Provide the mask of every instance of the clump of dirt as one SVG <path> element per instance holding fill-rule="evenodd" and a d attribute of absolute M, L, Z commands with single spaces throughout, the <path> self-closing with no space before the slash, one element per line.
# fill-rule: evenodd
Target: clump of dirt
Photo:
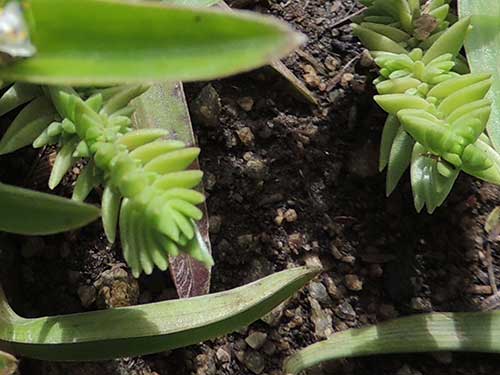
<path fill-rule="evenodd" d="M 317 108 L 296 100 L 286 82 L 266 69 L 220 81 L 185 85 L 198 139 L 202 149 L 200 162 L 205 174 L 214 258 L 212 291 L 227 290 L 294 265 L 311 264 L 322 265 L 326 271 L 294 297 L 251 326 L 224 337 L 195 346 L 156 355 L 95 364 L 63 364 L 23 360 L 21 374 L 232 375 L 281 375 L 282 361 L 294 351 L 340 331 L 406 315 L 436 311 L 471 311 L 495 307 L 487 272 L 484 224 L 486 215 L 499 203 L 500 189 L 462 175 L 446 204 L 433 215 L 415 213 L 407 176 L 389 199 L 384 196 L 384 175 L 377 172 L 378 144 L 385 115 L 372 103 L 374 69 L 371 60 L 351 34 L 348 17 L 359 9 L 355 1 L 317 0 L 273 1 L 233 0 L 232 6 L 249 8 L 285 19 L 309 37 L 307 45 L 284 61 L 313 91 L 321 103 Z M 176 294 L 166 274 L 158 272 L 140 279 L 138 291 L 125 273 L 118 245 L 108 247 L 99 222 L 76 233 L 26 241 L 10 237 L 22 246 L 21 253 L 3 252 L 0 258 L 10 271 L 1 276 L 16 310 L 28 316 L 63 313 L 93 309 L 106 301 L 111 284 L 98 281 L 118 268 L 122 294 L 142 303 L 173 298 Z M 403 375 L 500 374 L 495 356 L 441 354 L 396 355 L 339 361 L 311 370 L 309 374 L 388 374 Z M 13 171 L 20 162 L 25 170 L 36 155 L 28 151 L 22 159 L 8 159 Z M 499 247 L 493 243 L 494 264 L 500 264 Z M 61 187 L 63 195 L 71 184 L 71 179 Z"/>

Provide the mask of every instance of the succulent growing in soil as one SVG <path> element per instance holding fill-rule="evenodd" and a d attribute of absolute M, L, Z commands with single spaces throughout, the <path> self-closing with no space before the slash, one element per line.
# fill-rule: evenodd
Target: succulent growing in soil
<path fill-rule="evenodd" d="M 379 95 L 374 100 L 389 114 L 382 134 L 379 169 L 387 169 L 386 193 L 391 194 L 405 171 L 409 166 L 415 205 L 418 212 L 425 206 L 430 214 L 445 201 L 461 170 L 487 182 L 500 183 L 500 157 L 493 147 L 485 131 L 491 110 L 491 101 L 486 98 L 492 82 L 489 74 L 468 73 L 464 58 L 459 54 L 470 24 L 469 17 L 458 21 L 449 12 L 450 7 L 445 0 L 432 0 L 421 6 L 419 1 L 403 0 L 384 1 L 380 0 L 363 1 L 368 7 L 358 20 L 359 24 L 354 26 L 354 33 L 372 53 L 380 70 L 380 77 L 374 81 Z"/>
<path fill-rule="evenodd" d="M 11 153 L 31 144 L 38 148 L 54 144 L 58 149 L 48 186 L 54 189 L 78 159 L 85 165 L 76 182 L 72 200 L 0 183 L 0 231 L 31 235 L 53 234 L 79 227 L 95 219 L 101 214 L 107 238 L 114 242 L 118 224 L 125 258 L 136 278 L 143 272 L 150 274 L 155 266 L 165 271 L 170 257 L 182 251 L 201 261 L 208 267 L 212 265 L 212 258 L 202 245 L 195 223 L 202 215 L 197 206 L 205 197 L 194 189 L 201 182 L 202 172 L 188 169 L 200 150 L 170 138 L 165 130 L 154 128 L 134 129 L 134 105 L 130 103 L 150 87 L 141 83 L 173 79 L 209 79 L 251 69 L 273 61 L 297 46 L 303 38 L 283 24 L 264 17 L 160 4 L 109 0 L 23 0 L 7 4 L 0 16 L 0 51 L 5 55 L 0 66 L 0 78 L 6 81 L 0 101 L 0 115 L 18 112 L 0 141 L 0 155 Z M 25 319 L 13 313 L 0 287 L 0 349 L 34 358 L 60 360 L 95 360 L 150 353 L 191 344 L 220 335 L 248 324 L 265 314 L 301 287 L 317 274 L 317 269 L 296 268 L 281 272 L 240 288 L 214 295 L 81 314 Z M 83 202 L 93 188 L 100 185 L 104 188 L 101 210 Z M 156 98 L 160 106 L 165 98 Z M 203 0 L 199 5 L 211 3 Z"/>
<path fill-rule="evenodd" d="M 130 116 L 135 109 L 129 106 L 130 100 L 142 94 L 148 86 L 126 86 L 94 91 L 85 102 L 77 92 L 69 87 L 50 86 L 47 91 L 61 119 L 50 124 L 33 143 L 37 147 L 42 147 L 50 143 L 60 145 L 60 150 L 55 161 L 49 181 L 49 188 L 54 189 L 75 161 L 80 158 L 91 159 L 76 181 L 74 199 L 83 201 L 94 186 L 104 185 L 101 208 L 103 224 L 108 240 L 114 243 L 118 218 L 120 222 L 120 237 L 125 259 L 131 268 L 134 276 L 138 277 L 142 271 L 150 275 L 155 266 L 164 271 L 168 266 L 168 256 L 176 256 L 181 249 L 210 267 L 213 262 L 211 256 L 196 238 L 195 220 L 201 219 L 202 213 L 196 206 L 204 201 L 204 195 L 192 189 L 200 183 L 203 174 L 197 170 L 186 170 L 200 153 L 198 148 L 186 146 L 183 142 L 165 139 L 167 132 L 162 129 L 145 129 L 133 130 Z"/>
<path fill-rule="evenodd" d="M 23 36 L 9 42 L 21 51 L 29 50 L 33 56 L 2 66 L 0 76 L 9 81 L 15 80 L 54 85 L 41 87 L 33 84 L 17 82 L 6 86 L 0 101 L 0 115 L 24 106 L 0 140 L 0 155 L 13 152 L 32 143 L 36 148 L 54 144 L 59 148 L 49 181 L 49 188 L 54 189 L 77 160 L 87 160 L 86 165 L 75 184 L 73 208 L 82 215 L 81 220 L 73 221 L 76 226 L 95 219 L 96 213 L 82 203 L 93 188 L 100 185 L 104 187 L 101 212 L 107 238 L 113 243 L 118 220 L 125 259 L 137 278 L 142 272 L 150 274 L 155 266 L 164 271 L 168 266 L 168 257 L 185 251 L 209 267 L 214 262 L 197 234 L 195 223 L 203 214 L 196 206 L 204 201 L 203 195 L 193 189 L 201 182 L 202 174 L 199 170 L 186 170 L 198 156 L 199 149 L 168 138 L 167 131 L 160 129 L 133 130 L 131 118 L 135 109 L 129 103 L 148 89 L 148 85 L 128 83 L 174 77 L 191 79 L 208 78 L 248 69 L 265 63 L 296 45 L 302 38 L 280 24 L 261 17 L 180 7 L 166 9 L 164 5 L 154 4 L 143 5 L 99 0 L 69 2 L 57 0 L 28 0 L 23 2 L 25 18 L 18 3 L 9 3 L 6 8 L 18 20 L 16 33 Z M 66 230 L 68 226 L 37 229 L 7 217 L 0 224 L 0 229 L 22 234 L 45 234 Z M 18 198 L 15 208 L 10 206 L 14 200 L 13 187 L 4 187 L 3 199 L 12 216 L 23 216 Z M 107 23 L 104 17 L 98 22 L 94 19 L 96 14 L 113 14 L 113 23 Z M 144 28 L 145 22 L 154 25 L 168 25 L 149 30 Z M 100 35 L 96 23 L 100 26 L 105 38 Z M 62 23 L 60 14 L 68 14 Z M 127 84 L 120 86 L 109 86 L 121 82 Z M 18 53 L 14 58 L 29 56 Z M 49 9 L 58 8 L 57 15 Z M 130 55 L 132 48 L 138 57 Z M 41 195 L 31 196 L 40 201 Z M 107 88 L 88 88 L 96 85 Z M 31 214 L 33 207 L 25 208 Z M 16 191 L 24 197 L 26 192 Z M 31 42 L 26 36 L 31 32 Z"/>
<path fill-rule="evenodd" d="M 375 60 L 381 69 L 381 75 L 375 82 L 380 95 L 374 100 L 390 114 L 384 129 L 381 154 L 381 168 L 388 166 L 388 188 L 390 193 L 403 172 L 411 162 L 411 175 L 416 207 L 420 210 L 425 203 L 431 212 L 445 199 L 460 170 L 487 181 L 499 184 L 498 128 L 484 132 L 491 112 L 493 123 L 498 124 L 499 117 L 494 104 L 498 105 L 499 80 L 497 55 L 499 39 L 492 37 L 500 34 L 500 6 L 497 0 L 460 0 L 463 18 L 441 34 L 426 48 L 411 38 L 412 29 L 407 26 L 417 24 L 417 18 L 410 24 L 404 24 L 417 14 L 428 14 L 429 9 L 440 9 L 439 14 L 450 9 L 444 0 L 430 0 L 419 10 L 419 1 L 405 0 L 368 0 L 362 2 L 369 6 L 365 16 L 373 21 L 382 22 L 384 26 L 368 32 L 361 25 L 354 28 L 362 40 L 375 50 Z M 313 344 L 291 355 L 284 363 L 284 373 L 296 374 L 322 362 L 343 358 L 392 353 L 409 353 L 443 351 L 465 351 L 491 353 L 500 353 L 500 347 L 494 338 L 500 326 L 500 313 L 496 311 L 482 311 L 473 313 L 437 313 L 416 315 L 393 320 L 366 327 L 339 332 L 324 341 Z M 465 74 L 456 70 L 457 54 L 461 47 L 472 16 L 474 21 L 473 38 L 469 39 L 467 47 L 468 58 L 473 68 L 488 69 L 492 74 Z M 487 222 L 487 230 L 497 236 L 498 207 Z M 407 33 L 404 40 L 395 40 L 396 32 L 385 27 L 385 23 L 394 23 L 391 27 L 401 28 Z M 492 85 L 494 89 L 492 100 L 484 98 Z M 396 50 L 400 47 L 406 48 L 410 43 L 412 49 L 405 53 Z M 495 301 L 499 293 L 494 293 L 484 301 Z M 484 15 L 485 10 L 494 12 L 495 16 Z M 387 47 L 393 51 L 380 52 Z M 391 160 L 396 166 L 391 170 Z"/>

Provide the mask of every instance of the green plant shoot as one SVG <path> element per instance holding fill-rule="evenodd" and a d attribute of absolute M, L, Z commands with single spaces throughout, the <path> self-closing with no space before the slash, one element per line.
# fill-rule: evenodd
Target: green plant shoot
<path fill-rule="evenodd" d="M 380 70 L 380 77 L 374 81 L 379 95 L 374 98 L 381 108 L 389 114 L 382 133 L 379 167 L 381 171 L 387 167 L 386 194 L 391 194 L 404 173 L 409 167 L 415 206 L 418 212 L 425 206 L 430 214 L 446 200 L 461 170 L 485 181 L 500 184 L 500 160 L 485 131 L 491 112 L 491 101 L 486 98 L 492 83 L 490 75 L 478 73 L 471 74 L 459 53 L 470 25 L 469 17 L 458 21 L 449 12 L 449 5 L 443 0 L 430 1 L 421 6 L 419 2 L 404 0 L 382 1 L 364 1 L 368 7 L 354 26 L 354 33 L 372 53 Z"/>

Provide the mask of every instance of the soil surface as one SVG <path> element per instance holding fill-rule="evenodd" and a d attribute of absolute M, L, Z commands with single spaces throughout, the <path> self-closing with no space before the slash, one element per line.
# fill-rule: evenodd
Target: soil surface
<path fill-rule="evenodd" d="M 151 356 L 98 363 L 54 363 L 22 359 L 20 373 L 24 375 L 192 375 L 279 375 L 283 359 L 295 351 L 337 332 L 407 315 L 435 311 L 474 311 L 496 307 L 488 278 L 485 224 L 486 215 L 500 202 L 500 189 L 462 175 L 446 203 L 433 215 L 415 213 L 407 175 L 392 196 L 385 198 L 385 175 L 377 172 L 378 144 L 385 115 L 372 102 L 373 89 L 370 83 L 376 73 L 371 61 L 351 34 L 347 17 L 359 10 L 354 0 L 308 0 L 278 1 L 233 0 L 231 6 L 250 9 L 283 18 L 309 37 L 306 46 L 283 61 L 319 97 L 319 106 L 308 105 L 295 98 L 286 82 L 267 68 L 226 80 L 186 85 L 196 134 L 202 150 L 200 161 L 204 174 L 215 264 L 211 291 L 227 290 L 294 265 L 321 264 L 326 271 L 292 299 L 261 320 L 236 333 L 195 346 Z M 158 272 L 137 282 L 130 277 L 118 246 L 108 247 L 99 222 L 79 231 L 60 236 L 26 239 L 11 237 L 6 238 L 22 251 L 0 251 L 2 266 L 1 280 L 16 311 L 25 316 L 53 315 L 175 298 L 175 291 L 167 274 Z M 310 374 L 403 375 L 500 374 L 498 356 L 443 353 L 439 354 L 395 355 L 337 361 L 309 371 Z M 1 179 L 45 191 L 52 150 L 43 153 L 27 150 L 24 154 L 0 158 L 1 164 L 9 167 L 0 171 Z M 212 107 L 213 119 L 198 115 L 200 101 Z M 69 176 L 57 192 L 69 196 L 74 177 Z M 499 246 L 492 244 L 494 264 L 500 264 Z"/>

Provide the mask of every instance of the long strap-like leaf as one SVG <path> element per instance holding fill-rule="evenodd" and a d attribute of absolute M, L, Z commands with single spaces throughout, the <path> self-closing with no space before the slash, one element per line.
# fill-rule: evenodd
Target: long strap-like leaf
<path fill-rule="evenodd" d="M 17 355 L 46 360 L 77 361 L 101 360 L 122 357 L 149 354 L 193 344 L 231 332 L 256 320 L 294 293 L 318 273 L 317 269 L 302 267 L 279 272 L 250 284 L 229 291 L 198 297 L 86 313 L 28 319 L 22 318 L 14 313 L 6 301 L 2 291 L 0 295 L 0 349 Z"/>
<path fill-rule="evenodd" d="M 95 206 L 78 202 L 61 197 L 0 183 L 0 231 L 4 231 L 13 233 L 31 235 L 43 235 L 52 234 L 74 229 L 86 225 L 100 216 L 100 210 Z"/>
<path fill-rule="evenodd" d="M 377 325 L 359 329 L 352 329 L 336 334 L 328 340 L 314 344 L 296 353 L 285 362 L 285 374 L 297 374 L 301 371 L 325 361 L 351 357 L 356 357 L 380 354 L 443 351 L 462 351 L 500 353 L 500 312 L 495 312 L 467 313 L 438 313 L 408 317 L 391 321 Z"/>
<path fill-rule="evenodd" d="M 196 142 L 184 93 L 182 82 L 155 83 L 150 89 L 132 102 L 136 110 L 133 118 L 135 126 L 145 128 L 161 128 L 169 131 L 169 137 L 183 142 L 189 146 L 194 146 Z M 175 257 L 170 257 L 169 269 L 179 297 L 186 298 L 205 294 L 209 292 L 210 285 L 211 269 L 187 254 L 182 253 Z M 202 219 L 197 224 L 197 229 L 200 233 L 198 246 L 206 246 L 211 253 L 211 246 L 209 237 L 208 218 L 207 208 L 205 204 L 201 208 L 204 214 Z M 198 170 L 199 164 L 196 159 L 193 167 Z M 202 187 L 198 187 L 199 192 L 203 193 Z"/>
<path fill-rule="evenodd" d="M 37 51 L 33 57 L 0 68 L 0 78 L 11 81 L 24 81 L 51 84 L 82 85 L 107 85 L 125 82 L 143 82 L 177 80 L 195 80 L 216 78 L 256 68 L 287 54 L 302 42 L 304 37 L 293 31 L 285 24 L 276 20 L 243 12 L 231 13 L 197 8 L 173 6 L 147 1 L 142 2 L 106 0 L 23 0 L 26 17 L 30 27 L 31 39 Z"/>

